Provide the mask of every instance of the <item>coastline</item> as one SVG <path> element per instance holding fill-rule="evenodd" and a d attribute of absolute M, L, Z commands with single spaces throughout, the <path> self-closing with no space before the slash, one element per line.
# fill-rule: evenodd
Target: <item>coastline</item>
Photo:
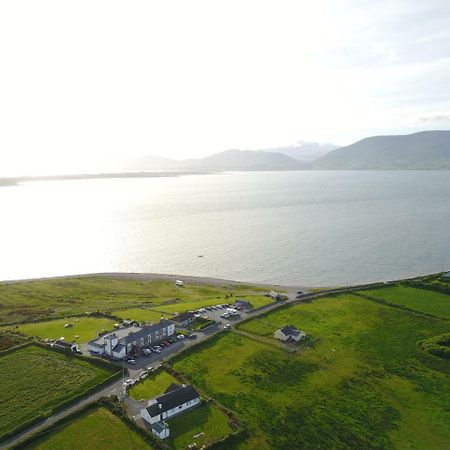
<path fill-rule="evenodd" d="M 294 286 L 280 284 L 260 283 L 247 281 L 233 280 L 228 279 L 203 276 L 196 276 L 177 274 L 143 273 L 137 272 L 102 272 L 98 273 L 90 273 L 67 275 L 63 275 L 44 277 L 31 278 L 8 280 L 0 280 L 0 283 L 7 284 L 14 284 L 38 281 L 46 281 L 58 279 L 72 279 L 90 277 L 99 277 L 121 279 L 129 279 L 147 281 L 153 281 L 162 280 L 175 282 L 176 280 L 180 279 L 188 283 L 197 284 L 204 284 L 216 286 L 227 284 L 249 286 L 284 289 L 294 288 Z M 316 289 L 313 287 L 301 286 L 306 289 Z"/>
<path fill-rule="evenodd" d="M 79 180 L 100 179 L 134 178 L 153 178 L 176 177 L 190 175 L 204 175 L 211 174 L 214 172 L 198 171 L 153 171 L 149 172 L 143 171 L 138 172 L 128 172 L 84 174 L 49 175 L 45 176 L 33 176 L 11 177 L 0 177 L 0 187 L 5 186 L 15 186 L 23 182 L 50 181 Z"/>

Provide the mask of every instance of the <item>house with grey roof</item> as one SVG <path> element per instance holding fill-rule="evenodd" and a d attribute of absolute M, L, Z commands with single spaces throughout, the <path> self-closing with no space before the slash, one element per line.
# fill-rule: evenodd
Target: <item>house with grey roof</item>
<path fill-rule="evenodd" d="M 235 304 L 235 309 L 247 311 L 251 309 L 252 309 L 253 305 L 248 301 L 245 299 L 236 299 Z"/>
<path fill-rule="evenodd" d="M 159 323 L 147 326 L 138 327 L 132 326 L 118 329 L 111 333 L 99 337 L 93 340 L 88 343 L 88 350 L 92 353 L 120 359 L 128 355 L 134 350 L 139 350 L 148 346 L 153 346 L 175 334 L 175 324 L 163 318 Z"/>
<path fill-rule="evenodd" d="M 282 341 L 293 341 L 297 342 L 305 338 L 306 336 L 305 332 L 299 330 L 292 325 L 288 325 L 274 332 L 274 338 L 278 339 Z"/>
<path fill-rule="evenodd" d="M 148 407 L 141 409 L 141 418 L 151 425 L 159 423 L 169 418 L 179 414 L 199 404 L 200 404 L 200 395 L 192 385 L 174 385 L 173 383 L 163 395 L 149 401 Z"/>
<path fill-rule="evenodd" d="M 175 322 L 178 326 L 185 327 L 186 327 L 190 324 L 195 321 L 196 318 L 194 314 L 189 312 L 184 312 L 176 316 L 171 318 L 171 321 Z"/>

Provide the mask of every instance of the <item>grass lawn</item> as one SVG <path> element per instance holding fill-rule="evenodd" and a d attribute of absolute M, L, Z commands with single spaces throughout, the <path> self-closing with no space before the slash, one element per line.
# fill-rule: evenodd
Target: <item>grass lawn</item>
<path fill-rule="evenodd" d="M 112 314 L 127 320 L 132 320 L 140 322 L 155 323 L 159 322 L 162 317 L 168 318 L 172 317 L 172 314 L 165 314 L 157 311 L 142 307 L 143 308 L 132 308 L 112 311 Z"/>
<path fill-rule="evenodd" d="M 28 450 L 112 450 L 137 449 L 149 449 L 151 448 L 136 432 L 132 430 L 121 420 L 106 408 L 100 407 L 81 416 L 75 420 L 31 443 L 21 448 Z"/>
<path fill-rule="evenodd" d="M 148 400 L 156 397 L 163 394 L 166 389 L 173 383 L 179 384 L 178 381 L 165 371 L 160 370 L 153 375 L 148 376 L 145 380 L 134 385 L 130 388 L 128 392 L 130 397 L 136 400 Z"/>
<path fill-rule="evenodd" d="M 25 342 L 26 341 L 22 338 L 8 333 L 2 333 L 4 334 L 0 334 L 0 351 L 3 351 L 15 346 L 19 345 Z"/>
<path fill-rule="evenodd" d="M 63 317 L 67 315 L 96 311 L 108 312 L 144 306 L 164 306 L 176 299 L 186 303 L 206 300 L 217 303 L 224 302 L 224 296 L 232 291 L 236 297 L 247 294 L 259 294 L 267 289 L 250 286 L 229 284 L 228 287 L 186 283 L 184 287 L 177 287 L 172 281 L 164 280 L 155 281 L 117 277 L 104 275 L 70 278 L 57 278 L 14 283 L 0 283 L 0 323 L 13 322 L 42 318 Z M 192 308 L 190 306 L 174 309 L 182 311 Z"/>
<path fill-rule="evenodd" d="M 42 339 L 46 338 L 57 339 L 64 337 L 67 342 L 72 342 L 83 343 L 95 338 L 98 330 L 112 330 L 115 321 L 106 318 L 84 317 L 71 317 L 71 318 L 51 320 L 47 321 L 33 322 L 5 327 L 3 328 L 13 330 L 22 333 L 28 336 L 35 336 Z M 69 328 L 64 328 L 67 323 L 74 325 Z"/>
<path fill-rule="evenodd" d="M 403 286 L 396 286 L 394 287 L 381 288 L 370 290 L 364 290 L 359 292 L 360 294 L 383 299 L 391 303 L 402 305 L 417 311 L 448 319 L 450 319 L 450 295 L 423 289 Z"/>
<path fill-rule="evenodd" d="M 186 449 L 188 445 L 193 443 L 197 444 L 197 448 L 221 439 L 229 435 L 232 431 L 227 416 L 222 413 L 218 408 L 211 404 L 203 403 L 203 404 L 168 421 L 171 435 L 169 441 L 172 447 L 178 450 Z M 203 435 L 194 439 L 193 436 L 203 432 Z"/>
<path fill-rule="evenodd" d="M 46 414 L 54 407 L 108 378 L 112 374 L 110 370 L 98 367 L 86 361 L 32 345 L 0 357 L 0 429 L 0 436 L 20 425 L 31 420 L 40 414 Z"/>
<path fill-rule="evenodd" d="M 444 321 L 416 315 L 349 294 L 342 294 L 284 308 L 274 311 L 241 325 L 243 330 L 271 338 L 275 329 L 287 324 L 292 324 L 305 331 L 311 338 L 310 345 L 297 354 L 290 354 L 276 347 L 231 333 L 216 337 L 200 346 L 197 351 L 174 359 L 174 367 L 188 376 L 196 385 L 234 411 L 248 426 L 251 437 L 240 445 L 241 449 L 330 448 L 363 448 L 367 449 L 414 448 L 447 449 L 450 442 L 450 411 L 450 362 L 422 353 L 416 344 L 420 340 L 450 331 L 450 325 Z"/>

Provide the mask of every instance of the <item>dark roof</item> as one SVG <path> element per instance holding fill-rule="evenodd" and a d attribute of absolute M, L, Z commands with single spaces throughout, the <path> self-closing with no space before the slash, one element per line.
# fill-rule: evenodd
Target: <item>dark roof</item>
<path fill-rule="evenodd" d="M 88 345 L 93 346 L 99 348 L 104 348 L 105 345 L 99 344 L 93 340 L 94 341 L 90 341 L 88 344 Z"/>
<path fill-rule="evenodd" d="M 164 394 L 165 392 L 165 394 L 176 390 L 183 386 L 181 386 L 175 383 L 173 383 L 165 390 Z"/>
<path fill-rule="evenodd" d="M 125 346 L 125 345 L 118 343 L 113 349 L 114 352 L 118 352 L 120 353 L 122 351 Z"/>
<path fill-rule="evenodd" d="M 248 301 L 244 299 L 237 299 L 235 302 L 235 304 L 238 304 L 248 306 L 252 306 L 251 302 Z"/>
<path fill-rule="evenodd" d="M 71 349 L 74 344 L 66 342 L 67 341 L 60 340 L 56 340 L 53 345 L 58 346 L 64 348 L 66 348 Z"/>
<path fill-rule="evenodd" d="M 189 401 L 199 397 L 198 393 L 192 385 L 181 386 L 179 389 L 167 393 L 161 396 L 156 398 L 156 402 L 147 407 L 147 410 L 151 417 L 157 416 L 157 415 L 172 409 L 185 403 Z"/>
<path fill-rule="evenodd" d="M 289 336 L 298 336 L 300 333 L 301 332 L 292 325 L 288 325 L 281 329 L 281 332 L 286 335 Z"/>
<path fill-rule="evenodd" d="M 450 271 L 445 273 L 441 276 L 445 278 L 450 278 Z"/>
<path fill-rule="evenodd" d="M 153 325 L 147 326 L 142 327 L 142 329 L 136 332 L 132 332 L 127 336 L 120 339 L 120 343 L 126 345 L 134 342 L 141 338 L 146 337 L 156 332 L 168 327 L 171 323 L 170 321 L 163 319 L 158 323 Z"/>
<path fill-rule="evenodd" d="M 152 429 L 156 431 L 158 433 L 160 433 L 165 430 L 169 426 L 163 421 L 159 421 L 161 422 L 157 422 L 153 424 L 152 425 Z"/>
<path fill-rule="evenodd" d="M 193 319 L 195 317 L 194 314 L 193 314 L 189 312 L 183 312 L 174 317 L 171 318 L 172 321 L 180 323 L 185 321 Z"/>
<path fill-rule="evenodd" d="M 111 340 L 115 338 L 116 338 L 118 337 L 114 334 L 116 333 L 114 333 L 104 336 L 104 340 Z"/>

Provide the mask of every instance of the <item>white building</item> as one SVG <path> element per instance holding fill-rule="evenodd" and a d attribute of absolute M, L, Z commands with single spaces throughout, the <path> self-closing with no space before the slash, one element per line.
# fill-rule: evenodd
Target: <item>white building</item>
<path fill-rule="evenodd" d="M 169 437 L 170 435 L 170 430 L 168 424 L 164 421 L 154 423 L 151 428 L 152 430 L 153 435 L 154 434 L 161 439 L 165 439 Z"/>
<path fill-rule="evenodd" d="M 291 340 L 297 342 L 306 337 L 306 333 L 302 331 L 297 329 L 292 325 L 288 325 L 281 329 L 275 331 L 274 336 L 277 340 L 278 339 L 282 341 L 287 341 Z"/>
<path fill-rule="evenodd" d="M 173 383 L 166 392 L 165 394 L 153 400 L 150 400 L 148 407 L 141 410 L 141 417 L 147 422 L 152 425 L 165 420 L 197 405 L 200 403 L 200 396 L 194 387 L 190 385 L 184 385 L 180 386 Z"/>
<path fill-rule="evenodd" d="M 140 327 L 128 327 L 120 329 L 91 341 L 88 344 L 89 351 L 93 353 L 121 359 L 129 354 L 133 350 L 138 350 L 145 347 L 155 345 L 175 334 L 175 324 L 167 320 L 163 319 L 158 323 L 153 325 Z"/>

